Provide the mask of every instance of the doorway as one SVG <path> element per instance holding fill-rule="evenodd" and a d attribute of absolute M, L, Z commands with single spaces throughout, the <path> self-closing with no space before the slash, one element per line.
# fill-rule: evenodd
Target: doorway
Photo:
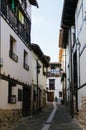
<path fill-rule="evenodd" d="M 23 87 L 23 104 L 22 113 L 23 117 L 30 116 L 31 108 L 31 89 L 26 87 Z"/>

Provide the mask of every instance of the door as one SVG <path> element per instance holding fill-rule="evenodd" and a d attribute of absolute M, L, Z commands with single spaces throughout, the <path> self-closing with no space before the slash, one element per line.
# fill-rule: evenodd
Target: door
<path fill-rule="evenodd" d="M 23 117 L 29 116 L 30 115 L 31 105 L 31 89 L 26 87 L 23 87 L 23 104 L 22 113 Z"/>

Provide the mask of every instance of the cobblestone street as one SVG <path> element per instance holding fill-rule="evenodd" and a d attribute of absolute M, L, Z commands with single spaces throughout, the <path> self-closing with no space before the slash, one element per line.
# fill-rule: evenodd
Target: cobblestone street
<path fill-rule="evenodd" d="M 71 119 L 71 118 L 65 108 L 64 105 L 57 104 L 57 109 L 53 119 L 52 122 L 48 123 L 50 122 L 47 123 L 47 118 L 48 120 L 49 116 L 53 109 L 53 103 L 48 103 L 46 107 L 43 111 L 38 114 L 37 114 L 34 116 L 29 118 L 23 119 L 9 129 L 10 130 L 42 130 L 43 126 L 45 125 L 47 125 L 45 126 L 49 125 L 49 128 L 47 129 L 47 127 L 45 127 L 45 130 L 78 130 L 82 130 L 79 125 L 75 119 Z"/>
<path fill-rule="evenodd" d="M 54 117 L 53 121 L 50 126 L 49 130 L 82 130 L 76 120 L 71 118 L 68 113 L 64 106 L 62 105 L 57 105 L 57 110 Z"/>

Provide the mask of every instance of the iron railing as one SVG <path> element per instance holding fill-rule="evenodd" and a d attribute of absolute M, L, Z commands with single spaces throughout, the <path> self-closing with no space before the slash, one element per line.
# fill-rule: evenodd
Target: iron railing
<path fill-rule="evenodd" d="M 21 37 L 22 40 L 23 38 L 23 40 L 26 44 L 30 44 L 30 29 L 31 23 L 28 17 L 24 14 L 23 13 L 24 18 L 24 22 L 25 21 L 23 25 L 19 20 L 18 15 L 18 10 L 15 14 L 15 10 L 14 12 L 5 0 L 0 0 L 0 12 L 2 16 L 11 27 L 17 34 L 17 35 Z M 19 5 L 20 7 L 20 4 Z"/>
<path fill-rule="evenodd" d="M 14 60 L 16 62 L 18 62 L 18 57 L 15 53 L 10 50 L 9 53 L 10 58 Z"/>

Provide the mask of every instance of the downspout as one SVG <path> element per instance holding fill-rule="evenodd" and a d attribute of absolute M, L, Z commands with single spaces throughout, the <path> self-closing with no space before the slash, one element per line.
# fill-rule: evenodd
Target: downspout
<path fill-rule="evenodd" d="M 80 42 L 78 40 L 77 45 L 77 59 L 78 63 L 77 61 L 78 65 L 77 76 L 77 87 L 80 88 Z M 76 104 L 77 106 L 76 107 L 78 113 L 78 89 L 77 91 L 77 100 Z"/>
<path fill-rule="evenodd" d="M 36 73 L 37 85 L 37 112 L 39 108 L 38 107 L 38 103 L 39 105 L 38 100 L 39 102 L 38 95 L 38 58 L 36 61 Z"/>
<path fill-rule="evenodd" d="M 1 0 L 0 1 L 0 61 L 1 59 Z M 1 75 L 1 65 L 0 67 L 0 73 Z M 1 77 L 2 76 L 0 76 L 0 77 Z"/>
<path fill-rule="evenodd" d="M 71 79 L 70 86 L 70 112 L 72 119 L 74 116 L 74 108 L 73 95 L 73 62 L 72 49 L 71 37 L 70 38 L 70 43 L 69 41 L 70 47 L 70 61 L 71 65 L 70 68 L 71 74 L 71 78 L 70 81 Z M 71 31 L 70 29 L 69 34 L 71 36 Z"/>
<path fill-rule="evenodd" d="M 67 87 L 66 76 L 65 77 L 65 105 L 67 108 Z M 65 50 L 65 73 L 67 76 L 66 71 L 66 47 Z"/>

